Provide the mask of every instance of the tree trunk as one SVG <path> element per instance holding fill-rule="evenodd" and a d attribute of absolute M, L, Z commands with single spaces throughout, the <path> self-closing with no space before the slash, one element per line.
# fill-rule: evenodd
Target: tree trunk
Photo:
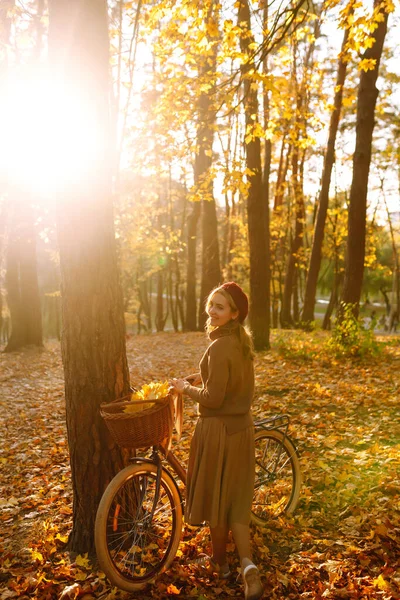
<path fill-rule="evenodd" d="M 291 327 L 294 323 L 291 310 L 292 298 L 294 294 L 297 268 L 298 254 L 302 244 L 303 238 L 305 214 L 303 192 L 300 185 L 298 169 L 298 162 L 299 158 L 298 147 L 295 142 L 292 154 L 292 169 L 293 187 L 295 211 L 295 228 L 289 254 L 287 267 L 285 275 L 285 279 L 280 320 L 282 328 Z"/>
<path fill-rule="evenodd" d="M 252 174 L 248 176 L 249 182 L 247 201 L 248 232 L 249 238 L 250 262 L 250 325 L 253 332 L 255 349 L 260 350 L 269 348 L 269 286 L 268 265 L 266 243 L 267 237 L 266 226 L 267 220 L 265 199 L 262 180 L 261 155 L 260 137 L 252 135 L 254 128 L 258 123 L 258 104 L 257 89 L 252 89 L 252 82 L 248 72 L 255 68 L 253 63 L 250 59 L 245 63 L 241 65 L 243 80 L 245 116 L 246 128 L 246 167 Z M 254 40 L 251 31 L 250 13 L 248 0 L 238 0 L 238 22 L 241 29 L 240 42 L 241 51 L 250 57 L 252 53 L 250 46 Z"/>
<path fill-rule="evenodd" d="M 342 283 L 343 279 L 343 273 L 339 271 L 337 267 L 335 267 L 335 272 L 333 286 L 331 292 L 329 303 L 323 320 L 322 329 L 327 330 L 331 330 L 331 319 L 333 312 L 337 305 L 339 296 L 340 287 Z"/>
<path fill-rule="evenodd" d="M 168 306 L 167 307 L 165 315 L 164 314 L 164 273 L 165 275 L 164 267 L 157 272 L 157 298 L 156 305 L 155 324 L 157 332 L 161 332 L 164 330 L 167 318 L 168 318 Z M 166 304 L 168 305 L 168 299 Z"/>
<path fill-rule="evenodd" d="M 266 263 L 266 277 L 267 281 L 266 300 L 266 326 L 268 338 L 267 343 L 268 349 L 270 345 L 271 298 L 271 255 L 270 232 L 270 178 L 272 154 L 272 144 L 270 139 L 266 139 L 264 149 L 264 161 L 263 180 L 265 221 L 265 241 Z M 268 127 L 270 119 L 270 93 L 267 85 L 264 82 L 263 87 L 264 130 L 266 131 Z M 269 25 L 268 2 L 264 7 L 263 22 L 264 20 L 264 31 L 268 31 Z M 263 60 L 263 72 L 267 77 L 269 73 L 268 60 L 268 54 L 266 54 Z"/>
<path fill-rule="evenodd" d="M 219 251 L 218 229 L 216 205 L 213 193 L 213 176 L 211 171 L 212 163 L 215 120 L 216 116 L 214 95 L 215 93 L 216 65 L 219 42 L 219 30 L 216 36 L 207 35 L 208 44 L 212 45 L 211 55 L 201 57 L 200 79 L 204 78 L 207 83 L 213 87 L 214 91 L 200 93 L 198 108 L 197 149 L 194 172 L 195 186 L 201 195 L 202 253 L 202 261 L 200 295 L 198 318 L 199 329 L 203 329 L 207 319 L 207 315 L 205 311 L 205 302 L 211 291 L 221 283 L 221 275 Z M 212 0 L 208 12 L 208 17 L 212 17 L 216 24 L 219 19 L 219 5 Z"/>
<path fill-rule="evenodd" d="M 321 262 L 325 225 L 329 202 L 329 193 L 332 169 L 335 161 L 335 146 L 342 105 L 343 91 L 346 75 L 347 66 L 346 49 L 350 29 L 348 25 L 345 30 L 339 61 L 334 98 L 334 108 L 330 120 L 329 133 L 322 176 L 321 187 L 318 202 L 318 208 L 314 231 L 314 235 L 310 260 L 307 276 L 304 303 L 302 312 L 301 321 L 306 325 L 314 321 L 314 310 L 318 279 Z M 354 12 L 353 6 L 350 15 Z"/>
<path fill-rule="evenodd" d="M 192 211 L 188 218 L 187 231 L 187 271 L 186 310 L 185 329 L 189 331 L 197 331 L 197 313 L 196 290 L 196 263 L 197 227 L 201 212 L 201 202 L 194 202 L 193 204 Z"/>
<path fill-rule="evenodd" d="M 377 28 L 372 35 L 374 42 L 372 47 L 367 49 L 363 58 L 375 61 L 375 69 L 361 72 L 358 91 L 356 127 L 356 144 L 353 159 L 353 174 L 349 202 L 347 247 L 345 273 L 339 316 L 340 321 L 344 318 L 343 306 L 350 305 L 355 317 L 358 317 L 363 278 L 365 253 L 366 218 L 368 183 L 371 154 L 375 109 L 378 93 L 376 86 L 380 61 L 387 29 L 388 14 L 380 0 L 374 0 L 374 6 L 381 18 L 377 24 Z"/>
<path fill-rule="evenodd" d="M 129 374 L 126 356 L 124 316 L 116 253 L 111 192 L 111 160 L 109 110 L 109 59 L 107 5 L 105 0 L 51 0 L 49 4 L 49 53 L 52 63 L 54 81 L 70 99 L 71 113 L 59 115 L 61 126 L 66 120 L 74 131 L 59 128 L 57 142 L 66 150 L 71 132 L 76 140 L 76 148 L 86 147 L 86 154 L 79 170 L 73 168 L 75 149 L 71 148 L 65 180 L 59 180 L 57 221 L 60 255 L 62 307 L 62 355 L 64 368 L 67 424 L 73 491 L 73 527 L 69 540 L 69 549 L 81 553 L 94 550 L 94 524 L 98 504 L 106 485 L 121 465 L 121 453 L 111 441 L 99 412 L 100 404 L 123 396 L 129 392 Z"/>
<path fill-rule="evenodd" d="M 221 283 L 221 274 L 219 256 L 219 249 L 217 220 L 215 199 L 202 201 L 202 270 L 199 311 L 199 329 L 203 329 L 207 319 L 207 315 L 205 311 L 205 303 L 207 298 L 212 290 Z"/>
<path fill-rule="evenodd" d="M 23 201 L 13 196 L 14 210 L 9 241 L 7 261 L 7 273 L 6 277 L 8 292 L 8 304 L 10 309 L 12 330 L 5 352 L 11 352 L 30 345 L 43 346 L 42 329 L 42 318 L 37 273 L 36 244 L 32 210 L 28 201 Z"/>

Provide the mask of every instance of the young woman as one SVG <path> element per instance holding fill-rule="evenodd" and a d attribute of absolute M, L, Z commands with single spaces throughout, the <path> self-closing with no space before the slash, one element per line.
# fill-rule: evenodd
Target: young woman
<path fill-rule="evenodd" d="M 228 282 L 213 290 L 206 303 L 206 311 L 208 315 L 207 330 L 211 342 L 200 362 L 202 388 L 198 388 L 181 379 L 173 379 L 171 384 L 177 392 L 184 393 L 199 404 L 199 417 L 191 444 L 188 469 L 186 520 L 195 525 L 207 520 L 210 527 L 212 546 L 212 557 L 207 557 L 209 564 L 226 579 L 230 573 L 226 557 L 226 548 L 229 530 L 232 531 L 240 559 L 246 600 L 256 600 L 262 596 L 263 590 L 258 570 L 252 561 L 249 526 L 255 474 L 254 428 L 250 410 L 254 391 L 254 377 L 252 340 L 243 325 L 248 313 L 248 299 L 240 286 L 233 282 Z"/>

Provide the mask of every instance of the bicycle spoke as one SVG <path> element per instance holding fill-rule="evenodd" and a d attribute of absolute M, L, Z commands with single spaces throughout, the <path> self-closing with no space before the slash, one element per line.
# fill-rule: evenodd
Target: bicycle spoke
<path fill-rule="evenodd" d="M 169 546 L 168 532 L 173 523 L 175 507 L 171 508 L 170 499 L 162 483 L 155 507 L 154 502 L 156 490 L 156 476 L 142 475 L 126 482 L 124 488 L 120 490 L 114 499 L 109 515 L 107 531 L 109 552 L 114 563 L 120 572 L 127 577 L 144 577 L 158 566 Z"/>
<path fill-rule="evenodd" d="M 275 431 L 262 431 L 256 437 L 256 474 L 252 512 L 261 522 L 277 516 L 285 512 L 292 499 L 295 481 L 294 477 L 293 454 L 290 444 L 282 433 Z"/>

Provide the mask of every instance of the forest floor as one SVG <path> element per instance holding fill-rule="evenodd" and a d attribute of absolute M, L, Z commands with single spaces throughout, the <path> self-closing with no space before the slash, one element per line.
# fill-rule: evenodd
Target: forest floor
<path fill-rule="evenodd" d="M 325 333 L 278 332 L 272 334 L 272 350 L 256 356 L 256 395 L 253 412 L 258 417 L 284 412 L 291 416 L 291 433 L 299 447 L 303 476 L 300 504 L 292 517 L 273 521 L 266 528 L 253 531 L 255 559 L 262 574 L 266 599 L 400 598 L 400 338 L 387 336 L 381 339 L 379 355 L 366 359 L 336 359 L 327 351 Z M 86 556 L 70 557 L 65 548 L 71 524 L 72 494 L 66 437 L 63 375 L 59 344 L 51 341 L 43 349 L 0 355 L 0 599 L 87 600 L 159 599 L 172 597 L 206 599 L 243 597 L 243 590 L 234 577 L 226 581 L 208 579 L 186 564 L 186 558 L 209 549 L 208 529 L 186 529 L 178 554 L 170 569 L 151 587 L 139 593 L 131 594 L 111 588 L 104 576 Z M 194 372 L 207 342 L 202 333 L 165 333 L 132 337 L 127 342 L 131 381 L 135 385 Z M 186 460 L 195 418 L 193 407 L 186 402 L 183 436 L 175 447 L 182 458 Z M 230 567 L 237 570 L 238 562 L 234 545 L 230 544 Z"/>

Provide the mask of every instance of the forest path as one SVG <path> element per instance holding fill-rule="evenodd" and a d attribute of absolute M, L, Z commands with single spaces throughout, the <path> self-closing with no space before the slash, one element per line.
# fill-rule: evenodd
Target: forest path
<path fill-rule="evenodd" d="M 291 433 L 299 446 L 304 481 L 299 506 L 293 518 L 271 522 L 265 530 L 254 532 L 255 559 L 261 570 L 268 598 L 400 598 L 400 425 L 399 421 L 400 345 L 397 338 L 386 338 L 381 356 L 365 361 L 335 360 L 325 351 L 323 333 L 273 332 L 271 352 L 258 354 L 256 358 L 256 394 L 254 412 L 256 417 L 285 412 L 291 416 Z M 43 349 L 0 355 L 0 470 L 0 600 L 12 598 L 50 600 L 64 598 L 140 599 L 172 597 L 206 599 L 242 597 L 243 593 L 234 578 L 225 582 L 207 579 L 183 563 L 200 551 L 209 551 L 208 529 L 185 529 L 183 540 L 172 568 L 148 591 L 130 595 L 110 588 L 103 575 L 95 570 L 86 557 L 77 557 L 73 563 L 64 549 L 71 522 L 71 488 L 66 438 L 62 367 L 59 343 L 51 342 Z M 135 385 L 193 373 L 208 342 L 202 333 L 162 333 L 130 337 L 127 342 L 131 382 Z M 192 401 L 186 401 L 183 437 L 175 447 L 182 459 L 186 461 L 196 416 Z M 234 569 L 239 566 L 232 543 L 229 557 Z"/>

